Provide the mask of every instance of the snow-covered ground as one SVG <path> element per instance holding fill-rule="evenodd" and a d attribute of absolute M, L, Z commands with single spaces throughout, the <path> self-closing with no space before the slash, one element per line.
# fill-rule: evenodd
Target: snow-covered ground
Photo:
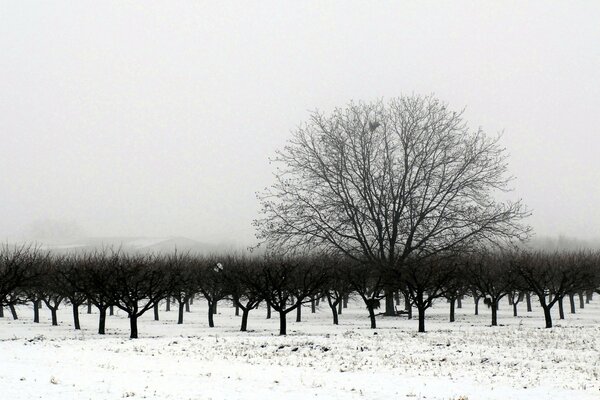
<path fill-rule="evenodd" d="M 288 315 L 288 337 L 278 337 L 278 318 L 266 320 L 264 308 L 250 313 L 249 332 L 238 332 L 240 319 L 227 304 L 220 304 L 215 328 L 207 328 L 206 304 L 195 301 L 182 326 L 176 324 L 177 310 L 166 312 L 161 305 L 160 321 L 153 321 L 152 311 L 140 319 L 140 339 L 128 340 L 128 320 L 122 312 L 108 319 L 106 336 L 96 335 L 97 313 L 87 315 L 84 306 L 81 310 L 82 331 L 72 330 L 70 307 L 63 307 L 59 315 L 59 327 L 51 327 L 48 309 L 41 309 L 41 324 L 33 324 L 31 307 L 18 307 L 20 320 L 13 321 L 7 309 L 0 321 L 0 399 L 111 399 L 126 398 L 179 399 L 502 399 L 600 399 L 600 301 L 596 299 L 582 310 L 562 321 L 555 315 L 555 328 L 545 330 L 541 310 L 534 306 L 534 313 L 526 313 L 524 304 L 519 305 L 520 317 L 512 318 L 512 309 L 503 299 L 498 327 L 490 327 L 489 310 L 481 306 L 479 316 L 473 316 L 473 304 L 468 299 L 457 313 L 457 322 L 447 323 L 448 304 L 441 301 L 428 314 L 426 334 L 416 334 L 417 321 L 399 317 L 379 317 L 379 329 L 370 330 L 366 309 L 355 302 L 340 316 L 340 326 L 332 326 L 330 309 L 323 303 L 314 315 L 307 306 L 303 310 L 303 322 L 295 323 L 295 312 Z"/>

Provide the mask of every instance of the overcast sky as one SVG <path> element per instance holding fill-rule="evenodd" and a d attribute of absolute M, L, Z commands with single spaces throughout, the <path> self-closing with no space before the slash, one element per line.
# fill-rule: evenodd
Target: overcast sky
<path fill-rule="evenodd" d="M 405 94 L 434 94 L 455 109 L 468 108 L 465 115 L 473 128 L 481 126 L 491 134 L 504 131 L 503 143 L 510 153 L 510 171 L 516 176 L 515 193 L 535 212 L 529 221 L 538 235 L 566 235 L 589 239 L 600 237 L 600 2 L 321 2 L 96 2 L 48 2 L 0 1 L 0 239 L 27 234 L 36 221 L 54 220 L 77 225 L 89 236 L 184 236 L 208 242 L 254 243 L 251 223 L 259 208 L 254 193 L 273 182 L 268 159 L 313 109 L 328 110 L 352 100 L 373 100 Z"/>

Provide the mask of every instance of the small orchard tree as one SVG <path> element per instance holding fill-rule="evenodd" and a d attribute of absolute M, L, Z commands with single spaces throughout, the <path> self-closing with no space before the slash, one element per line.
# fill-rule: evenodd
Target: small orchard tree
<path fill-rule="evenodd" d="M 546 328 L 553 327 L 551 312 L 552 307 L 563 299 L 569 293 L 580 290 L 594 280 L 594 272 L 590 264 L 586 262 L 585 254 L 571 252 L 565 253 L 523 252 L 518 259 L 514 261 L 515 269 L 523 281 L 523 288 L 536 294 L 544 313 Z"/>
<path fill-rule="evenodd" d="M 111 265 L 113 274 L 109 289 L 114 297 L 114 302 L 117 307 L 127 313 L 130 321 L 130 339 L 138 338 L 138 318 L 160 301 L 167 296 L 170 288 L 170 276 L 161 266 L 156 256 L 147 254 L 129 254 L 121 253 L 116 255 L 116 263 Z"/>
<path fill-rule="evenodd" d="M 258 288 L 262 287 L 261 267 L 262 263 L 260 259 L 256 257 L 249 257 L 238 255 L 233 255 L 228 257 L 224 258 L 224 264 L 223 273 L 225 284 L 235 306 L 242 310 L 242 315 L 240 331 L 247 332 L 248 319 L 250 311 L 257 308 L 264 299 L 262 291 Z"/>
<path fill-rule="evenodd" d="M 510 293 L 515 289 L 517 275 L 512 265 L 512 254 L 508 252 L 493 252 L 482 250 L 467 259 L 465 265 L 466 277 L 470 285 L 475 289 L 477 293 L 484 297 L 486 303 L 491 309 L 491 326 L 498 326 L 497 313 L 499 301 Z"/>
<path fill-rule="evenodd" d="M 444 297 L 446 288 L 452 286 L 451 282 L 457 278 L 458 263 L 452 255 L 437 256 L 411 260 L 405 263 L 401 273 L 404 284 L 403 286 L 408 293 L 412 302 L 418 311 L 418 332 L 425 332 L 425 314 L 427 309 L 433 306 L 435 300 L 441 297 Z"/>

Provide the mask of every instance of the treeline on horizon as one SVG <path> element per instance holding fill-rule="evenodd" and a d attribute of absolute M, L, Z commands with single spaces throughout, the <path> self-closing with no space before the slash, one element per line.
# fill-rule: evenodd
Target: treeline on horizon
<path fill-rule="evenodd" d="M 560 318 L 564 319 L 564 300 L 568 300 L 571 313 L 575 313 L 577 299 L 581 308 L 591 300 L 594 292 L 600 293 L 600 251 L 546 251 L 524 250 L 500 251 L 483 250 L 466 254 L 446 253 L 408 259 L 397 268 L 384 267 L 328 254 L 294 255 L 197 255 L 175 251 L 168 254 L 127 253 L 118 249 L 106 249 L 80 253 L 57 254 L 26 245 L 16 246 L 5 245 L 0 248 L 0 318 L 6 306 L 17 319 L 15 305 L 33 304 L 34 322 L 39 322 L 39 310 L 42 303 L 51 311 L 52 325 L 57 325 L 57 310 L 63 303 L 72 306 L 74 329 L 80 329 L 79 309 L 82 305 L 95 306 L 99 311 L 98 334 L 105 334 L 107 314 L 112 315 L 115 307 L 125 312 L 130 320 L 130 338 L 138 338 L 138 317 L 153 309 L 157 320 L 159 304 L 164 301 L 169 309 L 172 303 L 178 307 L 178 324 L 183 323 L 184 311 L 198 297 L 208 302 L 208 326 L 214 327 L 213 316 L 220 301 L 230 301 L 241 316 L 241 331 L 247 331 L 249 313 L 265 303 L 269 319 L 272 312 L 279 315 L 279 334 L 287 334 L 287 315 L 295 310 L 297 322 L 301 320 L 302 305 L 311 303 L 313 313 L 319 302 L 326 302 L 331 311 L 333 324 L 338 324 L 339 316 L 350 297 L 360 298 L 366 308 L 372 328 L 376 328 L 378 310 L 384 303 L 388 312 L 403 299 L 405 307 L 397 312 L 411 318 L 415 308 L 418 316 L 418 332 L 425 332 L 426 311 L 439 299 L 446 299 L 449 304 L 449 320 L 453 323 L 455 309 L 466 295 L 474 299 L 476 315 L 481 300 L 492 310 L 491 326 L 498 325 L 497 311 L 500 300 L 507 297 L 516 317 L 519 303 L 525 303 L 529 313 L 533 297 L 543 310 L 546 328 L 552 327 L 551 309 L 558 304 Z"/>

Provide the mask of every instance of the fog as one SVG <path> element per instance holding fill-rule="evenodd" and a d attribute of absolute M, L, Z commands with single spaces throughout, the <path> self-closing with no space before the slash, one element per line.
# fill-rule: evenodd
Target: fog
<path fill-rule="evenodd" d="M 0 240 L 58 235 L 157 237 L 182 236 L 205 242 L 245 246 L 255 243 L 251 224 L 259 209 L 254 193 L 273 182 L 268 160 L 312 110 L 330 110 L 354 100 L 369 101 L 406 94 L 434 94 L 457 110 L 464 108 L 469 124 L 493 134 L 503 132 L 502 142 L 509 152 L 516 197 L 522 198 L 534 214 L 528 219 L 538 236 L 564 235 L 590 241 L 600 237 L 600 2 L 191 2 L 0 2 Z"/>

